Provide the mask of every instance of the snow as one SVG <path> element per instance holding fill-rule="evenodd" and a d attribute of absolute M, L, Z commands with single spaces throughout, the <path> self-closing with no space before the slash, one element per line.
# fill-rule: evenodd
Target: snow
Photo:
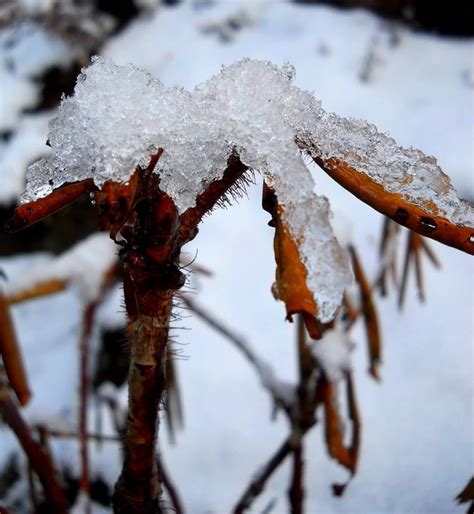
<path fill-rule="evenodd" d="M 320 341 L 312 343 L 311 348 L 312 353 L 324 371 L 327 377 L 331 382 L 336 383 L 343 379 L 345 374 L 352 369 L 350 353 L 354 350 L 355 345 L 351 341 L 346 331 L 340 325 L 333 330 L 327 331 Z"/>
<path fill-rule="evenodd" d="M 39 158 L 49 153 L 49 148 L 45 145 L 44 136 L 47 131 L 48 123 L 51 116 L 51 112 L 47 112 L 40 115 L 34 115 L 22 116 L 16 128 L 16 132 L 12 135 L 11 140 L 5 143 L 0 143 L 0 159 L 3 175 L 3 177 L 8 177 L 8 180 L 4 180 L 0 189 L 0 204 L 6 205 L 15 203 L 25 188 L 25 169 L 33 162 Z"/>
<path fill-rule="evenodd" d="M 108 180 L 126 182 L 137 165 L 145 167 L 150 156 L 160 147 L 166 149 L 158 164 L 161 178 L 160 187 L 171 196 L 181 213 L 194 206 L 198 195 L 212 182 L 222 177 L 229 154 L 236 150 L 244 164 L 253 169 L 262 171 L 269 185 L 275 189 L 280 204 L 284 210 L 284 216 L 308 273 L 307 284 L 318 306 L 318 317 L 323 323 L 332 320 L 340 304 L 344 290 L 352 279 L 347 255 L 336 242 L 329 221 L 330 215 L 328 201 L 313 192 L 313 180 L 294 142 L 298 120 L 305 113 L 313 119 L 320 117 L 320 106 L 311 96 L 292 85 L 294 70 L 289 64 L 279 68 L 267 62 L 243 60 L 221 70 L 219 74 L 189 93 L 179 88 L 167 88 L 149 74 L 132 66 L 117 66 L 109 60 L 95 58 L 92 65 L 83 71 L 78 79 L 74 97 L 62 101 L 57 118 L 50 122 L 49 140 L 53 154 L 29 167 L 26 200 L 34 200 L 66 182 L 73 182 L 93 177 L 98 187 Z"/>
<path fill-rule="evenodd" d="M 10 295 L 18 295 L 38 285 L 51 281 L 62 281 L 75 287 L 82 302 L 87 305 L 98 300 L 103 292 L 104 280 L 106 274 L 117 261 L 117 248 L 108 235 L 104 233 L 96 233 L 79 242 L 63 254 L 46 265 L 40 265 L 21 275 L 21 277 L 7 284 L 6 293 Z"/>
<path fill-rule="evenodd" d="M 383 131 L 388 131 L 404 146 L 413 145 L 437 157 L 443 169 L 448 171 L 462 196 L 473 197 L 473 90 L 463 78 L 472 67 L 472 42 L 420 34 L 389 25 L 362 11 L 337 11 L 326 7 L 273 2 L 253 25 L 235 33 L 233 40 L 224 45 L 200 28 L 203 21 L 219 19 L 230 9 L 219 4 L 197 9 L 185 2 L 174 8 L 162 8 L 136 22 L 110 41 L 103 53 L 119 64 L 135 63 L 169 85 L 178 83 L 190 90 L 213 74 L 222 63 L 229 64 L 245 56 L 281 63 L 289 59 L 298 71 L 295 81 L 302 89 L 315 89 L 326 107 L 344 116 L 369 119 Z M 468 256 L 434 243 L 433 247 L 444 266 L 440 272 L 426 267 L 427 304 L 420 306 L 409 288 L 406 311 L 399 314 L 394 296 L 378 304 L 384 338 L 384 363 L 380 385 L 368 378 L 363 325 L 356 326 L 351 338 L 358 343 L 352 354 L 352 369 L 363 425 L 361 458 L 357 474 L 341 499 L 332 498 L 329 484 L 346 479 L 346 474 L 327 458 L 320 425 L 305 440 L 306 511 L 330 513 L 365 512 L 397 514 L 411 512 L 464 513 L 452 500 L 472 475 L 473 387 L 472 337 L 474 300 L 472 293 L 473 262 Z M 285 418 L 270 423 L 271 403 L 250 366 L 225 339 L 191 316 L 178 324 L 192 330 L 174 330 L 183 356 L 177 363 L 187 425 L 174 446 L 161 436 L 162 454 L 189 512 L 228 512 L 255 472 L 278 447 L 288 432 Z M 196 241 L 189 248 L 189 261 L 194 258 L 214 272 L 213 278 L 202 278 L 198 301 L 239 331 L 268 362 L 279 380 L 294 384 L 296 373 L 293 325 L 282 323 L 282 308 L 267 295 L 274 277 L 272 246 L 273 231 L 265 226 L 269 216 L 260 210 L 260 181 L 239 204 L 227 211 L 217 211 L 205 220 Z M 82 304 L 74 290 L 15 307 L 13 312 L 35 395 L 26 415 L 32 410 L 62 416 L 75 423 L 77 342 Z M 381 218 L 313 168 L 318 193 L 328 195 L 335 211 L 341 211 L 352 223 L 350 238 L 357 246 L 369 276 L 375 277 L 379 268 L 377 245 Z M 116 480 L 121 461 L 119 446 L 91 444 L 92 470 L 102 472 L 111 484 Z M 286 492 L 291 469 L 285 466 L 272 479 L 254 508 L 259 513 L 275 498 L 275 512 L 287 512 Z M 36 255 L 0 260 L 12 283 L 34 267 L 47 264 L 51 259 Z M 374 34 L 381 34 L 376 51 L 377 58 L 367 83 L 360 82 L 360 69 Z M 120 293 L 114 290 L 97 323 L 115 325 L 117 311 L 123 312 Z M 64 463 L 77 464 L 78 449 L 73 441 L 54 441 L 54 455 Z M 0 465 L 17 446 L 9 431 L 0 430 Z M 0 163 L 0 191 L 11 180 Z M 386 36 L 393 28 L 399 43 L 390 47 Z M 91 428 L 95 430 L 95 405 L 90 411 Z M 127 392 L 121 389 L 122 402 L 126 405 Z"/>

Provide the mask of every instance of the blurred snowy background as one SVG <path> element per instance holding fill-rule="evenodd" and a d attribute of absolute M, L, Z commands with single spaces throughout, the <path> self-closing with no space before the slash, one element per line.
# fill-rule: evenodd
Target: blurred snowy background
<path fill-rule="evenodd" d="M 472 39 L 414 31 L 399 21 L 383 18 L 364 10 L 339 10 L 330 6 L 266 0 L 247 2 L 184 1 L 174 5 L 138 1 L 132 14 L 96 12 L 84 2 L 83 20 L 67 10 L 72 2 L 28 1 L 0 3 L 0 202 L 3 221 L 23 190 L 26 165 L 46 154 L 47 124 L 63 91 L 70 93 L 80 67 L 87 64 L 92 52 L 112 58 L 117 64 L 132 63 L 149 71 L 167 85 L 181 84 L 187 90 L 219 71 L 220 66 L 244 57 L 266 59 L 280 65 L 287 60 L 296 67 L 296 85 L 315 92 L 326 110 L 371 121 L 405 146 L 414 146 L 437 159 L 463 198 L 474 200 L 474 68 Z M 363 424 L 359 471 L 342 498 L 334 498 L 329 484 L 347 479 L 347 473 L 328 458 L 319 424 L 306 439 L 307 513 L 452 513 L 466 510 L 453 500 L 473 473 L 474 404 L 473 399 L 473 261 L 466 255 L 433 242 L 432 246 L 443 264 L 442 271 L 426 265 L 427 302 L 421 305 L 410 287 L 404 312 L 398 310 L 395 294 L 379 303 L 384 345 L 380 384 L 368 376 L 364 329 L 360 321 L 352 334 L 355 345 L 352 364 Z M 192 513 L 228 513 L 256 470 L 269 458 L 288 432 L 283 415 L 271 422 L 272 405 L 253 370 L 225 339 L 185 312 L 175 331 L 178 344 L 177 370 L 184 408 L 185 428 L 177 432 L 174 445 L 162 427 L 161 451 L 187 509 Z M 201 304 L 247 338 L 283 379 L 294 383 L 297 372 L 294 327 L 284 321 L 284 305 L 273 300 L 270 290 L 274 278 L 273 231 L 267 227 L 268 215 L 261 209 L 259 179 L 238 204 L 206 219 L 197 238 L 187 249 L 189 258 L 213 271 L 212 277 L 194 276 L 192 282 Z M 78 386 L 77 347 L 83 307 L 79 279 L 67 291 L 13 307 L 13 315 L 35 397 L 24 411 L 30 423 L 46 423 L 63 430 L 75 430 Z M 74 208 L 22 236 L 0 233 L 0 267 L 8 278 L 3 284 L 7 291 L 32 271 L 41 274 L 55 258 L 53 252 L 63 251 L 92 230 L 86 206 L 74 216 Z M 358 247 L 369 275 L 375 278 L 382 217 L 338 186 L 313 166 L 317 190 L 328 196 L 338 223 Z M 13 435 L 0 426 L 0 504 L 11 505 L 27 496 L 27 480 L 8 481 L 5 470 L 17 470 L 25 477 L 25 464 Z M 125 351 L 125 344 L 116 333 L 125 324 L 119 288 L 109 295 L 100 310 L 93 337 L 96 354 L 108 338 Z M 109 485 L 114 483 L 120 470 L 121 455 L 117 442 L 91 443 L 92 475 Z M 251 512 L 262 512 L 272 502 L 273 512 L 286 513 L 289 467 L 283 466 L 270 482 Z M 78 477 L 78 444 L 72 440 L 53 440 L 54 459 L 74 477 Z M 96 390 L 90 413 L 91 430 L 114 434 L 110 410 L 99 403 Z M 97 390 L 126 402 L 126 389 L 107 383 Z M 92 274 L 98 251 L 77 263 Z M 110 511 L 94 502 L 94 513 Z"/>

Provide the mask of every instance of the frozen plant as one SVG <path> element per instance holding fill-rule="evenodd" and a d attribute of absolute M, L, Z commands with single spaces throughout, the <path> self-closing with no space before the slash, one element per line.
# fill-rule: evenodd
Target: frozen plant
<path fill-rule="evenodd" d="M 271 215 L 275 233 L 276 281 L 272 292 L 285 303 L 288 318 L 300 314 L 312 339 L 320 338 L 337 316 L 352 275 L 347 253 L 332 233 L 328 201 L 314 192 L 313 178 L 302 158 L 308 154 L 321 168 L 352 193 L 393 220 L 413 230 L 467 252 L 474 253 L 474 208 L 459 198 L 434 158 L 425 156 L 418 150 L 402 148 L 372 125 L 325 112 L 313 95 L 294 86 L 294 68 L 287 64 L 281 68 L 262 61 L 244 60 L 222 69 L 220 73 L 191 92 L 163 86 L 157 79 L 132 66 L 119 66 L 98 57 L 79 77 L 74 96 L 63 100 L 57 117 L 50 122 L 49 142 L 51 155 L 30 167 L 23 205 L 16 210 L 11 226 L 17 229 L 32 223 L 92 192 L 100 209 L 100 224 L 120 247 L 126 307 L 132 336 L 129 381 L 129 408 L 122 472 L 114 492 L 114 512 L 159 513 L 160 485 L 155 451 L 159 404 L 166 388 L 165 363 L 173 299 L 186 280 L 178 263 L 182 247 L 196 236 L 204 215 L 237 194 L 255 171 L 264 177 L 263 206 Z M 347 380 L 350 414 L 355 428 L 350 449 L 344 446 L 333 401 L 331 380 L 323 379 L 294 429 L 300 436 L 315 424 L 315 408 L 324 402 L 328 424 L 327 440 L 330 453 L 354 473 L 356 467 L 359 433 L 357 410 L 344 352 L 351 346 L 345 341 L 336 359 L 322 348 L 310 356 L 303 341 L 301 379 L 305 396 L 314 389 L 311 359 L 318 359 L 328 375 Z M 371 344 L 371 371 L 376 377 L 379 351 L 368 287 L 353 250 L 354 271 L 361 288 L 361 303 Z M 262 484 L 257 481 L 251 485 L 234 512 L 244 512 Z M 293 434 L 282 448 L 285 456 L 296 448 Z M 291 416 L 293 405 L 284 394 L 281 400 Z M 261 380 L 268 384 L 268 373 Z"/>

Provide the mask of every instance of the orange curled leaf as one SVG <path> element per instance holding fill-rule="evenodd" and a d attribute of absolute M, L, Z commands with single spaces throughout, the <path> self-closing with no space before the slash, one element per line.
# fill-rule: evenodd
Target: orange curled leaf
<path fill-rule="evenodd" d="M 22 406 L 26 405 L 31 398 L 31 394 L 21 352 L 16 337 L 12 320 L 9 311 L 8 304 L 0 289 L 0 352 L 9 382 L 19 401 Z"/>
<path fill-rule="evenodd" d="M 440 216 L 433 215 L 432 212 L 436 212 L 436 205 L 426 203 L 426 210 L 419 205 L 411 202 L 407 196 L 386 190 L 383 185 L 375 181 L 364 173 L 358 171 L 341 160 L 333 158 L 325 159 L 313 156 L 314 161 L 332 178 L 355 196 L 375 209 L 400 224 L 414 231 L 470 254 L 474 254 L 474 227 L 459 226 Z"/>
<path fill-rule="evenodd" d="M 276 281 L 273 288 L 274 296 L 286 304 L 287 319 L 292 320 L 292 316 L 298 313 L 302 314 L 308 332 L 313 339 L 320 339 L 322 328 L 316 317 L 318 310 L 317 305 L 312 294 L 307 285 L 307 270 L 301 259 L 296 243 L 293 239 L 289 230 L 282 218 L 283 208 L 277 202 L 276 194 L 269 187 L 264 184 L 262 205 L 265 210 L 271 214 L 272 218 L 269 224 L 275 228 L 274 248 L 276 264 Z"/>
<path fill-rule="evenodd" d="M 350 246 L 349 249 L 352 259 L 354 275 L 359 287 L 361 303 L 361 307 L 366 329 L 368 345 L 370 366 L 369 373 L 376 379 L 380 379 L 378 369 L 381 359 L 381 340 L 377 313 L 372 295 L 372 291 L 354 247 Z"/>
<path fill-rule="evenodd" d="M 15 209 L 13 216 L 6 228 L 11 231 L 17 231 L 40 221 L 52 214 L 60 210 L 91 192 L 97 189 L 92 179 L 88 179 L 83 181 L 66 185 L 55 190 L 46 197 L 21 205 Z"/>

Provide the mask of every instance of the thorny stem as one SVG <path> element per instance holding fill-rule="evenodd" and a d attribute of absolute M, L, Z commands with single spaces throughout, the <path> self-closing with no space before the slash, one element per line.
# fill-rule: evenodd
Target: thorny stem
<path fill-rule="evenodd" d="M 30 428 L 24 420 L 17 406 L 13 400 L 0 371 L 0 412 L 4 421 L 10 428 L 17 438 L 25 453 L 32 468 L 38 476 L 43 487 L 48 510 L 52 514 L 66 514 L 68 510 L 65 497 L 57 478 L 57 473 L 50 456 L 46 451 L 42 449 L 32 436 Z"/>
<path fill-rule="evenodd" d="M 139 315 L 131 324 L 134 335 L 132 342 L 129 376 L 129 410 L 124 450 L 124 460 L 122 472 L 115 489 L 113 503 L 115 512 L 119 514 L 130 514 L 134 513 L 153 514 L 161 512 L 159 504 L 160 488 L 155 450 L 158 426 L 158 409 L 166 387 L 165 372 L 165 359 L 172 302 L 172 291 L 163 291 L 159 311 L 156 316 Z"/>

